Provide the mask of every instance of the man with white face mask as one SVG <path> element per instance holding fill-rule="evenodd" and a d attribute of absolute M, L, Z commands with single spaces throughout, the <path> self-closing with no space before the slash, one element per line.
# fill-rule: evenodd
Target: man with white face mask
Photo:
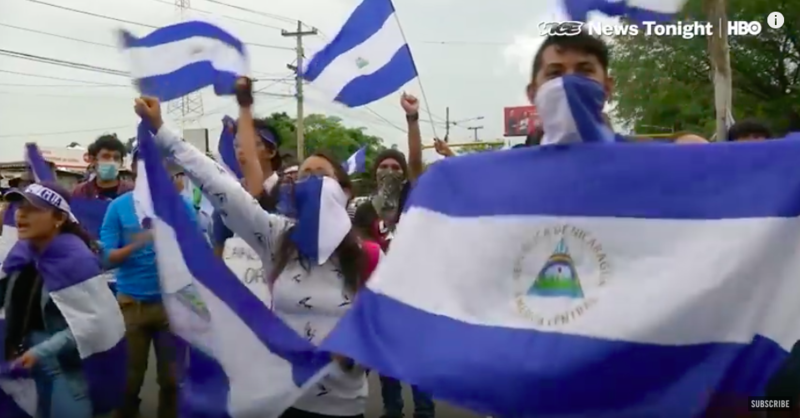
<path fill-rule="evenodd" d="M 527 87 L 527 92 L 530 102 L 535 104 L 544 134 L 541 140 L 541 145 L 577 142 L 611 142 L 625 140 L 621 136 L 615 135 L 603 116 L 603 108 L 611 93 L 613 86 L 613 79 L 608 75 L 609 54 L 608 49 L 602 40 L 583 32 L 573 36 L 549 36 L 536 53 L 533 65 L 531 81 Z"/>

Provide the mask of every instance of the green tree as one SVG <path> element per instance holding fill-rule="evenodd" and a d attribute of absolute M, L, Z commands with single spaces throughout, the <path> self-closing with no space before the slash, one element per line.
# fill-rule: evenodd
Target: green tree
<path fill-rule="evenodd" d="M 364 127 L 346 127 L 340 118 L 318 114 L 311 114 L 304 118 L 305 133 L 304 148 L 304 155 L 309 155 L 318 150 L 324 150 L 343 162 L 363 146 L 367 146 L 366 153 L 366 165 L 368 172 L 373 166 L 375 157 L 384 147 L 381 138 L 366 133 Z M 296 155 L 297 146 L 295 130 L 295 119 L 284 112 L 271 114 L 266 120 L 274 126 L 283 140 L 280 152 Z M 375 184 L 369 172 L 353 176 L 353 180 L 357 183 L 357 194 L 363 190 L 369 190 Z"/>
<path fill-rule="evenodd" d="M 697 37 L 690 39 L 674 36 L 665 37 L 645 36 L 641 32 L 635 36 L 617 36 L 610 41 L 611 57 L 610 71 L 616 82 L 614 98 L 615 103 L 614 116 L 638 133 L 663 133 L 667 131 L 691 131 L 711 136 L 715 128 L 715 110 L 707 38 Z M 735 120 L 753 116 L 766 121 L 778 133 L 800 127 L 800 7 L 789 7 L 790 1 L 762 0 L 729 0 L 728 5 L 729 21 L 760 21 L 763 28 L 761 34 L 754 36 L 729 36 L 730 54 L 733 79 L 733 111 Z M 703 0 L 689 0 L 680 19 L 683 22 L 693 21 L 706 22 Z M 785 18 L 784 27 L 772 30 L 766 23 L 766 17 L 773 11 L 782 12 Z"/>
<path fill-rule="evenodd" d="M 474 145 L 464 146 L 459 147 L 456 152 L 458 154 L 465 154 L 483 152 L 487 151 L 498 150 L 502 148 L 502 145 L 494 144 L 481 143 L 479 142 Z"/>

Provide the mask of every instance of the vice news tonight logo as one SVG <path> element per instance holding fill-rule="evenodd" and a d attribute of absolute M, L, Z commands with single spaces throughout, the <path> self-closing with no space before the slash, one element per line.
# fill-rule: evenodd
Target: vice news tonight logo
<path fill-rule="evenodd" d="M 566 21 L 564 22 L 541 22 L 539 25 L 539 35 L 543 37 L 556 36 L 574 36 L 580 34 L 583 28 L 584 22 L 576 21 Z"/>

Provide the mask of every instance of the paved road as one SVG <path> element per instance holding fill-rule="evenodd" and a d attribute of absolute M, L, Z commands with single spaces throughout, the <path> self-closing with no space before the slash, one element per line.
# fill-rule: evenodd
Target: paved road
<path fill-rule="evenodd" d="M 155 369 L 155 357 L 151 355 L 148 372 L 142 392 L 142 418 L 156 418 L 157 398 L 157 387 Z M 382 413 L 382 405 L 380 395 L 380 387 L 377 377 L 373 374 L 370 375 L 370 395 L 369 397 L 366 418 L 379 418 Z M 480 418 L 479 415 L 454 407 L 442 402 L 437 402 L 437 418 Z M 413 404 L 410 391 L 407 387 L 404 390 L 404 397 L 406 401 L 406 417 L 413 417 Z"/>

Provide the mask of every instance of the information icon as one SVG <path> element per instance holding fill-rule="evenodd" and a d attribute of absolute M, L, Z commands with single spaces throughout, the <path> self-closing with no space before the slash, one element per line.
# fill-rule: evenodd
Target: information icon
<path fill-rule="evenodd" d="M 784 24 L 785 20 L 783 14 L 776 11 L 769 14 L 767 18 L 767 23 L 771 28 L 776 29 L 780 29 Z"/>

